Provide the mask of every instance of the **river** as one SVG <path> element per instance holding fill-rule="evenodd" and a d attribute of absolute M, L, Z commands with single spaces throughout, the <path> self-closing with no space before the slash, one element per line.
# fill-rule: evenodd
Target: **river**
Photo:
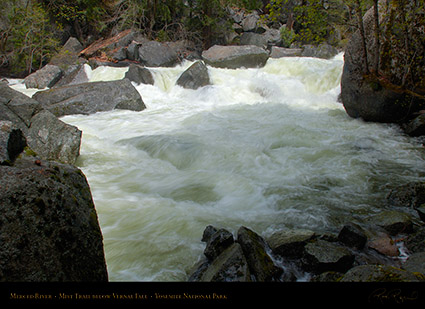
<path fill-rule="evenodd" d="M 176 79 L 192 62 L 186 62 L 174 68 L 151 68 L 156 85 L 135 85 L 148 108 L 141 112 L 117 110 L 85 116 L 79 115 L 65 116 L 62 120 L 78 127 L 83 133 L 80 157 L 77 163 L 87 177 L 91 188 L 104 238 L 105 252 L 110 281 L 186 281 L 194 264 L 202 257 L 205 244 L 201 242 L 202 232 L 208 224 L 234 232 L 243 224 L 265 237 L 280 229 L 305 228 L 320 232 L 336 232 L 348 221 L 359 222 L 385 207 L 385 197 L 391 186 L 417 180 L 424 176 L 425 166 L 421 144 L 416 140 L 406 137 L 397 126 L 364 122 L 348 117 L 341 103 L 337 102 L 344 59 L 341 54 L 330 60 L 307 58 L 292 58 L 270 59 L 264 68 L 231 70 L 208 67 L 212 84 L 194 91 L 175 86 Z M 127 68 L 100 67 L 95 70 L 85 67 L 91 81 L 122 79 Z"/>

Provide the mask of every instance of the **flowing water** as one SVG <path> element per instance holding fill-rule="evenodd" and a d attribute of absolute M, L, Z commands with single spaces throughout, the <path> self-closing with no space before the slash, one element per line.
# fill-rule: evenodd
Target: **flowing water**
<path fill-rule="evenodd" d="M 78 126 L 83 132 L 81 155 L 77 163 L 87 177 L 90 184 L 104 238 L 106 260 L 110 281 L 186 281 L 193 265 L 201 258 L 205 245 L 201 240 L 203 231 L 208 224 L 234 232 L 243 224 L 265 237 L 280 229 L 306 228 L 321 232 L 338 231 L 346 221 L 359 221 L 383 208 L 388 187 L 422 178 L 425 165 L 419 142 L 405 137 L 397 127 L 363 122 L 348 117 L 342 105 L 337 102 L 343 59 L 341 54 L 333 59 L 293 58 L 270 59 L 264 68 L 232 70 L 209 68 L 212 85 L 195 90 L 187 90 L 174 85 L 179 76 L 192 63 L 186 62 L 174 68 L 152 68 L 156 85 L 135 85 L 148 108 L 139 112 L 117 110 L 87 116 L 77 115 L 62 117 L 65 122 Z M 93 71 L 86 68 L 91 81 L 122 79 L 127 69 L 101 67 Z"/>

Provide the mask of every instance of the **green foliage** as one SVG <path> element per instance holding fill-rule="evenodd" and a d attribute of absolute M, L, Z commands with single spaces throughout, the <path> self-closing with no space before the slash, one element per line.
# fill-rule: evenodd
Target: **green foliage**
<path fill-rule="evenodd" d="M 284 47 L 288 48 L 294 40 L 295 38 L 295 32 L 291 29 L 290 31 L 287 27 L 283 27 L 280 29 L 280 33 L 282 40 L 283 47 Z"/>
<path fill-rule="evenodd" d="M 32 0 L 24 1 L 15 1 L 7 1 L 7 5 L 4 5 L 3 17 L 8 24 L 7 28 L 2 29 L 3 35 L 1 50 L 2 55 L 7 58 L 9 65 L 17 72 L 25 71 L 29 73 L 45 64 L 50 58 L 56 50 L 59 44 L 58 40 L 55 36 L 52 27 L 50 27 L 48 15 L 41 5 Z"/>

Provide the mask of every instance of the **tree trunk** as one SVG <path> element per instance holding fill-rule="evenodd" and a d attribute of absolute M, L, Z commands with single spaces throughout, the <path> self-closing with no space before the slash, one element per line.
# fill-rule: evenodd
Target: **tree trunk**
<path fill-rule="evenodd" d="M 362 12 L 360 0 L 356 0 L 356 10 L 358 22 L 359 29 L 361 37 L 363 54 L 365 69 L 365 74 L 370 74 L 368 62 L 368 56 L 366 42 L 364 26 L 363 21 L 363 12 Z"/>
<path fill-rule="evenodd" d="M 374 12 L 375 32 L 376 45 L 375 54 L 375 64 L 374 68 L 375 74 L 379 75 L 380 57 L 380 34 L 379 15 L 378 0 L 374 0 Z"/>

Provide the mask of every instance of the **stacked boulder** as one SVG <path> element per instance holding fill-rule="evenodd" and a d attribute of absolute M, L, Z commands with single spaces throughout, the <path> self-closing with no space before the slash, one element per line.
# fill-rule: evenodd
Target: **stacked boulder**
<path fill-rule="evenodd" d="M 280 230 L 265 238 L 243 226 L 237 231 L 237 241 L 229 231 L 209 226 L 205 229 L 202 240 L 206 245 L 203 257 L 189 277 L 189 281 L 256 281 L 260 282 L 271 281 L 291 282 L 300 280 L 320 282 L 373 282 L 377 281 L 410 282 L 425 281 L 425 261 L 424 224 L 417 215 L 410 215 L 406 212 L 390 210 L 369 217 L 361 224 L 350 222 L 344 225 L 337 234 L 329 233 L 320 233 L 304 229 Z M 395 189 L 388 197 L 389 204 L 398 196 L 406 196 L 404 187 Z"/>

